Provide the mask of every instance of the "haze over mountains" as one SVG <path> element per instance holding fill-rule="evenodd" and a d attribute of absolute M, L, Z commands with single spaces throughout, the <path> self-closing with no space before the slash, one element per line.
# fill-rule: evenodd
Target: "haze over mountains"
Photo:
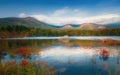
<path fill-rule="evenodd" d="M 10 17 L 6 18 L 0 18 L 0 26 L 15 25 L 22 25 L 28 27 L 43 28 L 44 29 L 48 28 L 46 29 L 50 28 L 54 28 L 65 29 L 77 29 L 92 30 L 100 29 L 113 28 L 118 28 L 119 27 L 120 29 L 120 23 L 116 23 L 103 25 L 91 23 L 76 24 L 68 24 L 59 26 L 55 25 L 48 24 L 44 22 L 38 20 L 32 17 L 21 18 L 15 17 Z"/>

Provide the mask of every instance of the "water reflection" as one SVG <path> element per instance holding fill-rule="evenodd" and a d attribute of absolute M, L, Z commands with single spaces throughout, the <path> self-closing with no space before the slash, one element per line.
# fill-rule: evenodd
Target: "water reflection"
<path fill-rule="evenodd" d="M 105 61 L 109 60 L 108 59 L 108 58 L 112 58 L 120 56 L 119 55 L 119 51 L 115 49 L 117 48 L 113 48 L 107 47 L 109 48 L 105 47 L 107 48 L 95 47 L 91 48 L 79 47 L 73 47 L 59 46 L 50 46 L 52 47 L 45 48 L 41 51 L 39 53 L 41 59 L 47 60 L 50 61 L 48 60 L 55 61 L 59 60 L 59 62 L 66 62 L 66 63 L 70 61 L 71 60 L 75 62 L 79 62 L 78 58 L 79 59 L 82 60 L 86 59 L 90 59 L 98 56 L 99 58 Z"/>
<path fill-rule="evenodd" d="M 117 69 L 117 64 L 120 58 L 119 54 L 119 50 L 118 50 L 114 47 L 95 47 L 91 48 L 81 47 L 74 47 L 58 46 L 53 46 L 51 47 L 42 49 L 44 50 L 39 53 L 40 54 L 40 58 L 37 60 L 41 60 L 44 61 L 49 62 L 49 64 L 53 65 L 59 68 L 62 66 L 64 66 L 66 70 L 64 71 L 66 72 L 62 73 L 63 75 L 68 74 L 72 75 L 70 74 L 71 72 L 69 71 L 73 70 L 72 71 L 74 70 L 69 68 L 72 68 L 76 69 L 75 66 L 78 67 L 76 71 L 73 72 L 89 75 L 93 75 L 91 74 L 98 75 L 98 74 L 103 75 L 110 75 L 110 74 L 114 75 L 114 70 L 112 69 Z M 88 73 L 83 73 L 77 71 L 82 70 L 84 72 L 85 72 L 87 69 Z M 101 52 L 102 50 L 102 54 L 98 54 Z M 91 70 L 93 70 L 92 74 L 91 72 Z M 83 69 L 78 69 L 81 68 Z M 79 74 L 75 74 L 77 75 Z"/>
<path fill-rule="evenodd" d="M 61 74 L 62 75 L 100 75 L 119 75 L 120 69 L 120 63 L 119 65 L 120 59 L 120 48 L 119 44 L 117 44 L 113 41 L 106 40 L 108 41 L 106 42 L 99 40 L 92 41 L 90 40 L 71 40 L 67 41 L 53 40 L 20 40 L 22 41 L 14 40 L 0 40 L 0 53 L 2 53 L 1 56 L 4 56 L 4 60 L 3 58 L 2 61 L 3 63 L 11 60 L 15 60 L 19 63 L 23 58 L 27 58 L 30 62 L 38 61 L 42 61 L 48 63 L 48 65 L 50 65 L 56 68 L 56 70 L 55 70 L 57 75 Z M 25 49 L 29 52 L 24 52 L 26 50 L 22 50 L 20 49 Z M 16 55 L 14 56 L 13 54 L 15 51 Z M 28 58 L 29 54 L 31 56 Z M 112 43 L 114 42 L 114 46 Z M 33 51 L 29 51 L 29 49 L 31 50 Z M 23 53 L 21 54 L 22 51 Z M 27 53 L 27 57 L 26 55 Z M 12 57 L 13 56 L 15 57 Z"/>
<path fill-rule="evenodd" d="M 105 49 L 101 49 L 99 53 L 100 57 L 100 59 L 102 59 L 104 61 L 108 60 L 109 56 L 109 51 Z"/>

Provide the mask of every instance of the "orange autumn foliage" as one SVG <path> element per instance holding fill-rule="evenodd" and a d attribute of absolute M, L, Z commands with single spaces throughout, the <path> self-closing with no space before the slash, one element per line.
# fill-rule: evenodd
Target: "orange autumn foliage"
<path fill-rule="evenodd" d="M 26 59 L 22 59 L 21 62 L 21 66 L 24 67 L 25 67 L 29 65 L 29 63 Z"/>
<path fill-rule="evenodd" d="M 33 53 L 32 52 L 31 49 L 30 49 L 26 47 L 22 47 L 20 48 L 16 50 L 15 49 L 15 53 L 21 55 L 22 56 L 26 56 L 24 57 L 29 56 Z"/>
<path fill-rule="evenodd" d="M 105 49 L 101 49 L 100 54 L 102 56 L 109 56 L 109 51 Z"/>

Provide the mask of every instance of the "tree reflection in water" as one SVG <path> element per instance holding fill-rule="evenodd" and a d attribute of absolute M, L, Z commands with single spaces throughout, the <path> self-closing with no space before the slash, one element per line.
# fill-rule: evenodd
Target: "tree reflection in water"
<path fill-rule="evenodd" d="M 73 72 L 77 72 L 82 73 L 80 70 L 81 68 L 83 71 L 85 75 L 86 70 L 88 68 L 87 72 L 93 73 L 88 75 L 119 75 L 120 73 L 120 67 L 119 63 L 120 59 L 120 49 L 119 44 L 115 44 L 115 47 L 112 42 L 115 42 L 113 41 L 109 41 L 109 39 L 106 43 L 106 41 L 101 44 L 102 43 L 98 40 L 93 41 L 91 40 L 71 40 L 67 41 L 55 40 L 3 40 L 1 41 L 0 42 L 0 53 L 2 53 L 2 55 L 6 52 L 11 55 L 12 55 L 13 57 L 12 52 L 14 52 L 19 55 L 26 57 L 33 55 L 31 59 L 37 60 L 36 59 L 42 60 L 41 59 L 46 62 L 47 60 L 48 64 L 52 64 L 53 67 L 57 65 L 57 67 L 60 66 L 56 72 L 60 72 L 61 75 L 65 75 L 64 71 L 65 72 L 68 72 L 69 74 Z M 51 68 L 48 70 L 52 71 L 55 69 Z M 93 72 L 89 72 L 92 70 L 90 69 L 93 68 Z M 36 56 L 34 55 L 38 53 L 40 53 Z M 73 69 L 74 69 L 76 70 L 70 71 Z M 83 68 L 85 68 L 85 70 L 83 70 Z M 25 48 L 26 46 L 27 48 L 27 49 Z M 111 62 L 113 64 L 110 64 Z M 62 64 L 62 69 L 61 67 Z M 110 67 L 113 66 L 112 68 Z M 109 61 L 110 63 L 108 63 Z M 117 65 L 116 63 L 117 61 Z M 92 67 L 91 66 L 92 63 Z M 82 67 L 83 65 L 84 67 Z M 74 68 L 78 68 L 76 69 Z M 87 67 L 86 66 L 87 64 Z"/>

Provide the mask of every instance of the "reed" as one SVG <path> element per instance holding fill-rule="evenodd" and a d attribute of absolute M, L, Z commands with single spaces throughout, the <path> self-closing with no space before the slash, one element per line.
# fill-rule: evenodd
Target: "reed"
<path fill-rule="evenodd" d="M 46 62 L 39 61 L 33 62 L 29 62 L 28 60 L 24 59 L 23 58 L 20 62 L 20 63 L 15 62 L 17 61 L 10 61 L 5 63 L 1 63 L 0 61 L 0 75 L 54 75 L 55 73 L 55 69 L 52 67 L 48 66 Z"/>

